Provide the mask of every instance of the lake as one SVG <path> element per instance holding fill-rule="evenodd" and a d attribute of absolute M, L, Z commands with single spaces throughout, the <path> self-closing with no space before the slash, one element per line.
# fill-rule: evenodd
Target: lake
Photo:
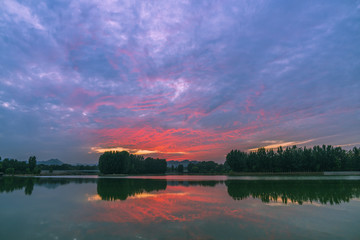
<path fill-rule="evenodd" d="M 216 176 L 187 176 L 136 176 L 120 178 L 86 177 L 38 177 L 34 178 L 16 177 L 0 177 L 0 239 L 169 239 L 322 239 L 360 239 L 360 176 L 282 177 L 238 177 Z"/>

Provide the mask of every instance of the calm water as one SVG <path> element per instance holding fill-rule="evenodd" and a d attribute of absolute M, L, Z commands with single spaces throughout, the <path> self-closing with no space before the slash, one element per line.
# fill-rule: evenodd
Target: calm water
<path fill-rule="evenodd" d="M 164 177 L 97 178 L 0 178 L 0 239 L 158 239 L 334 239 L 360 239 L 360 177 L 252 177 L 230 178 L 223 176 L 168 176 Z"/>

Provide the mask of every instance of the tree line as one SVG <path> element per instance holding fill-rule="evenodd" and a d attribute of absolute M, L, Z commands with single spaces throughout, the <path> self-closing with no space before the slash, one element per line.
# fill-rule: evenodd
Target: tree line
<path fill-rule="evenodd" d="M 98 166 L 101 173 L 106 174 L 149 174 L 147 173 L 154 174 L 162 174 L 166 172 L 167 168 L 166 160 L 157 158 L 156 159 L 149 157 L 145 159 L 143 156 L 138 155 L 130 154 L 126 151 L 109 151 L 102 154 L 99 158 Z"/>
<path fill-rule="evenodd" d="M 43 170 L 48 170 L 51 172 L 54 170 L 97 170 L 99 166 L 77 165 L 64 164 L 60 165 L 53 165 L 37 164 L 36 157 L 34 156 L 30 156 L 28 162 L 24 161 L 19 161 L 15 159 L 12 159 L 6 158 L 2 160 L 0 156 L 0 172 L 4 173 L 8 175 L 21 174 L 40 174 L 42 169 Z"/>
<path fill-rule="evenodd" d="M 30 156 L 28 162 L 23 161 L 19 161 L 15 159 L 11 159 L 5 158 L 3 161 L 0 156 L 0 172 L 11 175 L 16 174 L 39 174 L 41 170 L 37 165 L 36 162 L 36 157 L 34 156 Z"/>
<path fill-rule="evenodd" d="M 216 163 L 213 161 L 201 161 L 203 162 L 194 163 L 190 163 L 187 168 L 188 169 L 188 173 L 196 173 L 215 174 L 226 173 L 230 170 L 227 164 L 220 164 Z"/>
<path fill-rule="evenodd" d="M 48 170 L 51 172 L 55 170 L 55 171 L 62 170 L 60 171 L 73 170 L 98 170 L 98 166 L 96 165 L 77 165 L 65 164 L 66 163 L 59 165 L 51 165 L 39 164 L 38 167 L 42 170 Z"/>
<path fill-rule="evenodd" d="M 232 150 L 227 154 L 225 163 L 229 166 L 232 171 L 239 172 L 312 172 L 335 171 L 360 171 L 360 148 L 355 147 L 349 151 L 345 150 L 340 147 L 334 147 L 330 145 L 326 146 L 315 146 L 312 148 L 299 148 L 295 146 L 284 148 L 280 147 L 275 151 L 271 149 L 267 150 L 260 148 L 257 151 L 248 153 L 237 150 Z"/>

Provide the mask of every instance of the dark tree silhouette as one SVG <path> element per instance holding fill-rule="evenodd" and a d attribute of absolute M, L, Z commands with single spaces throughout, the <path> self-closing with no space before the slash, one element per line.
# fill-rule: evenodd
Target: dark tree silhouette
<path fill-rule="evenodd" d="M 327 146 L 323 145 L 322 147 L 318 146 L 314 146 L 313 148 L 298 148 L 297 146 L 287 147 L 285 150 L 280 146 L 275 153 L 273 150 L 265 150 L 264 148 L 260 148 L 255 152 L 248 153 L 237 150 L 232 150 L 227 154 L 225 163 L 230 167 L 232 171 L 239 172 L 311 172 L 334 171 L 360 171 L 360 150 L 355 147 L 351 150 L 348 151 L 344 150 L 340 147 Z"/>
<path fill-rule="evenodd" d="M 224 173 L 228 172 L 228 165 L 226 164 L 219 164 L 212 161 L 201 161 L 203 162 L 194 163 L 190 163 L 187 168 L 189 173 L 204 173 L 211 174 Z"/>
<path fill-rule="evenodd" d="M 28 159 L 29 164 L 29 168 L 30 172 L 34 172 L 34 170 L 36 166 L 36 157 L 34 156 L 29 157 L 29 161 Z"/>
<path fill-rule="evenodd" d="M 106 152 L 100 156 L 99 161 L 99 169 L 101 173 L 106 174 L 144 174 L 146 173 L 161 174 L 166 172 L 166 159 L 156 159 L 149 157 L 144 160 L 144 157 L 130 154 L 125 151 L 120 152 L 116 151 L 117 152 Z"/>
<path fill-rule="evenodd" d="M 29 174 L 31 173 L 38 174 L 39 172 L 36 166 L 36 158 L 37 157 L 33 156 L 29 158 L 29 162 L 28 163 L 24 161 L 19 161 L 15 159 L 11 159 L 5 158 L 2 162 L 0 158 L 0 172 L 4 172 L 6 174 L 11 174 L 9 175 L 16 174 Z"/>

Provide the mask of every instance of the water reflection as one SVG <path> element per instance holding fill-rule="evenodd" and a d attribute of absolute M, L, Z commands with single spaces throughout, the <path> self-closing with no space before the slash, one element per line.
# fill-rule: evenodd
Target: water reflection
<path fill-rule="evenodd" d="M 202 181 L 180 181 L 168 180 L 167 184 L 170 186 L 188 186 L 186 187 L 195 186 L 210 187 L 214 187 L 218 184 L 222 184 L 225 182 L 223 181 L 208 180 Z"/>
<path fill-rule="evenodd" d="M 269 180 L 255 181 L 236 181 L 230 180 L 226 182 L 228 193 L 234 200 L 242 200 L 249 197 L 257 198 L 266 203 L 272 202 L 293 203 L 303 204 L 304 202 L 308 202 L 312 203 L 314 201 L 324 204 L 330 203 L 331 204 L 339 204 L 343 202 L 349 202 L 352 198 L 356 198 L 360 197 L 360 181 L 332 180 L 320 180 L 314 181 L 310 180 L 302 181 L 273 181 Z"/>
<path fill-rule="evenodd" d="M 34 180 L 31 178 L 15 178 L 11 177 L 9 178 L 0 178 L 0 193 L 6 192 L 7 193 L 12 192 L 16 190 L 22 190 L 24 187 L 25 189 L 25 194 L 27 195 L 31 195 L 34 187 Z"/>
<path fill-rule="evenodd" d="M 155 195 L 160 191 L 165 190 L 169 187 L 174 187 L 179 186 L 183 187 L 184 193 L 177 195 L 184 197 L 187 187 L 190 188 L 196 186 L 214 188 L 217 184 L 226 185 L 228 195 L 235 200 L 243 200 L 250 197 L 258 199 L 265 203 L 278 202 L 283 204 L 294 203 L 299 204 L 317 202 L 323 204 L 340 204 L 343 202 L 349 202 L 351 199 L 360 197 L 360 180 L 237 180 L 217 181 L 213 180 L 201 181 L 192 181 L 157 179 L 98 178 L 100 179 L 82 178 L 36 178 L 14 177 L 4 177 L 0 179 L 0 193 L 8 193 L 17 190 L 24 190 L 25 195 L 31 195 L 35 186 L 40 186 L 52 189 L 62 185 L 73 183 L 75 184 L 90 183 L 97 184 L 97 199 L 106 201 L 125 200 L 131 197 L 139 196 L 148 193 Z"/>
<path fill-rule="evenodd" d="M 99 179 L 97 183 L 97 192 L 99 196 L 100 196 L 102 200 L 126 200 L 129 196 L 133 196 L 141 194 L 146 192 L 147 193 L 155 191 L 165 190 L 167 186 L 166 180 L 141 179 Z"/>
<path fill-rule="evenodd" d="M 172 177 L 171 179 L 100 178 L 96 179 L 78 178 L 38 178 L 2 177 L 0 181 L 0 206 L 2 206 L 0 218 L 0 239 L 154 239 L 317 239 L 357 239 L 359 232 L 356 225 L 359 221 L 360 201 L 354 198 L 360 195 L 360 180 L 306 180 L 227 180 L 223 178 L 204 181 Z M 301 203 L 295 205 L 289 202 Z M 350 201 L 346 204 L 339 204 Z"/>
<path fill-rule="evenodd" d="M 31 195 L 33 191 L 35 185 L 45 187 L 49 189 L 53 189 L 59 186 L 68 184 L 73 183 L 77 184 L 88 183 L 96 183 L 96 179 L 78 178 L 69 179 L 65 178 L 42 178 L 22 177 L 0 177 L 0 193 L 9 193 L 18 190 L 24 189 L 24 193 L 27 195 Z"/>

